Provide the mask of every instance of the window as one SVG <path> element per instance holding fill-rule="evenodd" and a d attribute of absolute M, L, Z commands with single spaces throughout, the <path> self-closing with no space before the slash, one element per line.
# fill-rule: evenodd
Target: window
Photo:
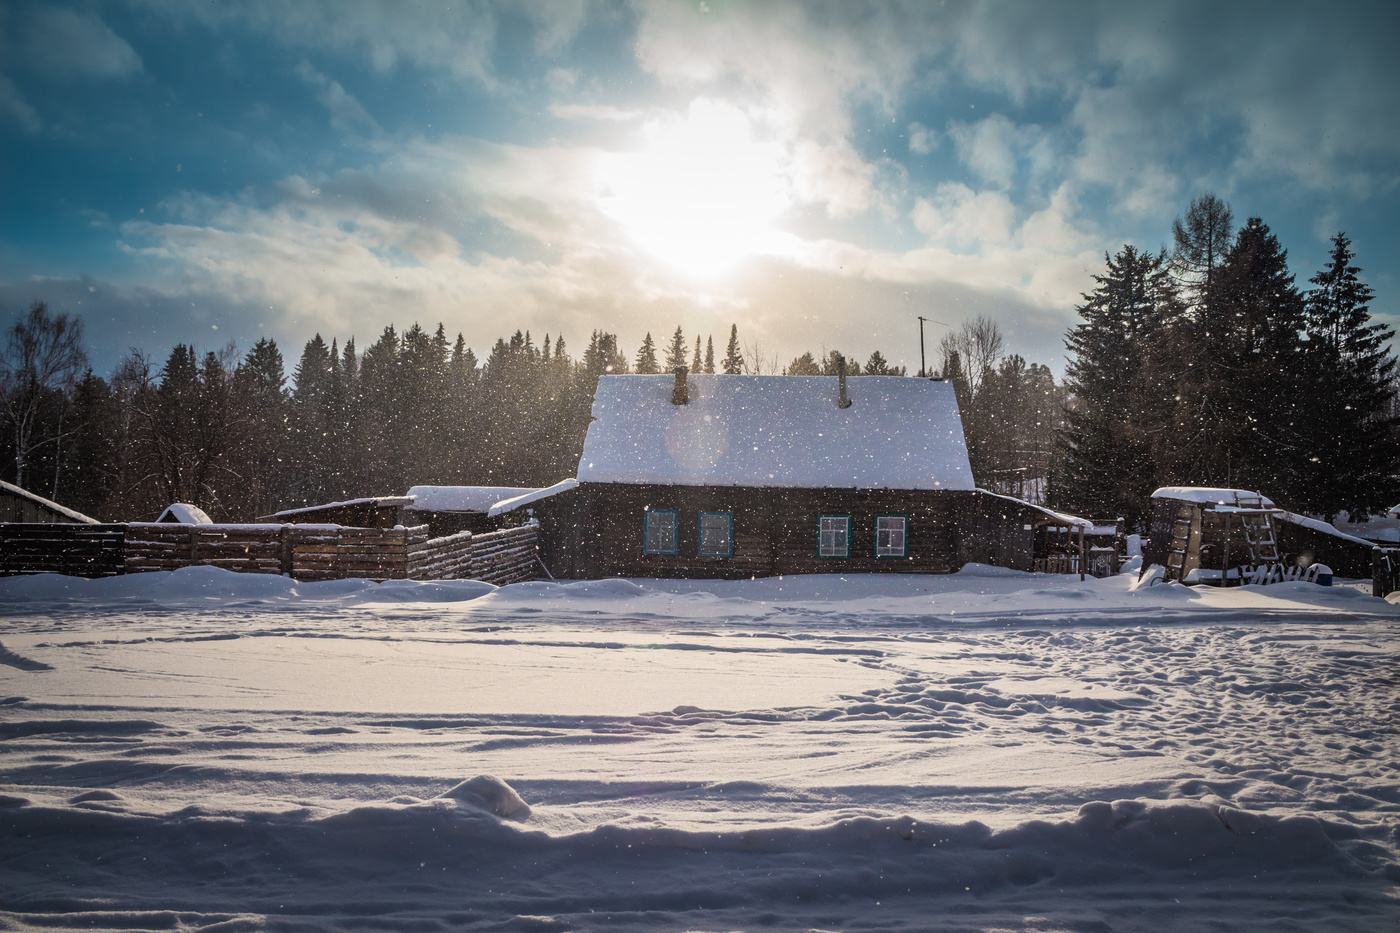
<path fill-rule="evenodd" d="M 905 516 L 877 516 L 875 550 L 877 558 L 902 558 L 906 556 L 906 530 L 907 520 Z"/>
<path fill-rule="evenodd" d="M 844 558 L 849 556 L 849 542 L 850 516 L 823 515 L 818 518 L 820 523 L 819 546 L 819 556 L 823 558 Z"/>
<path fill-rule="evenodd" d="M 699 535 L 698 554 L 702 557 L 732 557 L 732 512 L 699 512 Z"/>
<path fill-rule="evenodd" d="M 678 514 L 677 510 L 649 509 L 645 512 L 644 554 L 677 554 L 677 536 Z"/>

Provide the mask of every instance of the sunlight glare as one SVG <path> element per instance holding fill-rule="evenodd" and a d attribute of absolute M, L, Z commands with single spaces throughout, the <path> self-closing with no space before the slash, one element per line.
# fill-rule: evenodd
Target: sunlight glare
<path fill-rule="evenodd" d="M 790 184 L 783 169 L 783 149 L 777 144 L 754 141 L 748 117 L 741 110 L 720 101 L 694 100 L 686 117 L 656 120 L 642 128 L 647 142 L 643 152 L 608 155 L 601 166 L 601 210 L 620 223 L 639 245 L 669 265 L 693 276 L 711 276 L 727 270 L 744 257 L 771 251 L 778 237 L 772 223 L 791 203 Z"/>

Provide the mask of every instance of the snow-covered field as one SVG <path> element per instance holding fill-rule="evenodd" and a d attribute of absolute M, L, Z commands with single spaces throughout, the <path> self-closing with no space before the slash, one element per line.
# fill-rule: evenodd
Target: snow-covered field
<path fill-rule="evenodd" d="M 1136 584 L 1136 574 L 1089 582 L 976 568 L 949 577 L 805 577 L 733 583 L 654 581 L 513 585 L 338 582 L 307 584 L 200 569 L 96 581 L 40 576 L 0 582 L 0 929 L 435 930 L 1400 930 L 1400 606 L 1369 597 L 1366 586 L 1281 585 L 1225 591 Z"/>

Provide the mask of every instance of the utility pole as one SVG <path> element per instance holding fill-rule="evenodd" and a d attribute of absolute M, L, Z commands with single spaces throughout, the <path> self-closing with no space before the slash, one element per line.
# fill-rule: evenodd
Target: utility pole
<path fill-rule="evenodd" d="M 918 316 L 920 327 L 921 368 L 919 374 L 920 378 L 928 377 L 927 371 L 925 354 L 924 331 L 924 324 L 926 321 L 944 326 L 949 326 L 941 322 L 926 318 L 922 316 Z"/>

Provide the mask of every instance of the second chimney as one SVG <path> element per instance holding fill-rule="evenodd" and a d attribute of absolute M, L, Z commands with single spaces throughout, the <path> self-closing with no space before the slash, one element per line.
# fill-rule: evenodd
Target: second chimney
<path fill-rule="evenodd" d="M 837 360 L 839 387 L 839 393 L 838 408 L 845 409 L 851 407 L 852 403 L 847 394 L 847 389 L 846 362 L 844 356 L 837 354 Z"/>
<path fill-rule="evenodd" d="M 688 389 L 687 380 L 688 368 L 684 366 L 679 366 L 674 369 L 675 377 L 675 381 L 673 390 L 672 401 L 672 405 L 686 405 L 688 402 Z"/>

